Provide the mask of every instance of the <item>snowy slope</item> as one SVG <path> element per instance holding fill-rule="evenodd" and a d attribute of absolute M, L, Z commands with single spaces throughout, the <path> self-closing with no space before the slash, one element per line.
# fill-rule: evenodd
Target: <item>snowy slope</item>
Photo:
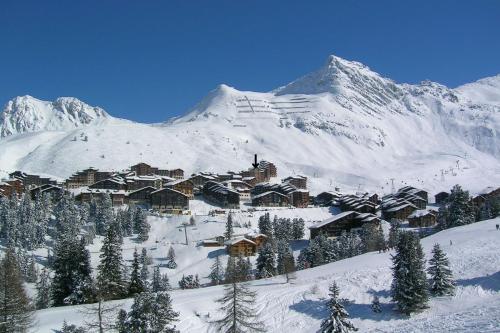
<path fill-rule="evenodd" d="M 500 181 L 500 97 L 498 76 L 453 89 L 428 81 L 418 85 L 398 84 L 377 74 L 362 64 L 331 56 L 322 68 L 272 92 L 264 93 L 240 91 L 225 85 L 220 85 L 183 117 L 172 119 L 160 125 L 147 125 L 113 119 L 72 129 L 60 126 L 61 131 L 46 131 L 5 136 L 0 141 L 0 169 L 5 171 L 17 169 L 66 177 L 75 171 L 92 165 L 99 168 L 120 169 L 141 161 L 161 167 L 182 167 L 189 173 L 204 170 L 220 172 L 249 168 L 254 153 L 277 164 L 280 176 L 296 173 L 309 175 L 313 191 L 337 186 L 354 189 L 359 187 L 383 192 L 389 190 L 390 179 L 394 178 L 397 185 L 408 183 L 426 186 L 430 191 L 448 189 L 452 183 L 463 183 L 479 189 Z M 87 135 L 88 141 L 81 140 Z"/>
<path fill-rule="evenodd" d="M 500 325 L 500 260 L 498 253 L 500 242 L 499 232 L 495 231 L 495 224 L 500 222 L 498 218 L 462 227 L 446 230 L 421 240 L 428 259 L 433 245 L 439 243 L 448 256 L 457 282 L 457 291 L 454 297 L 431 298 L 430 309 L 407 318 L 393 311 L 393 306 L 390 300 L 391 266 L 390 253 L 370 253 L 318 267 L 298 272 L 297 277 L 290 285 L 285 283 L 282 277 L 251 282 L 252 287 L 258 294 L 258 310 L 269 332 L 316 332 L 322 319 L 327 315 L 324 306 L 324 301 L 327 296 L 328 286 L 332 281 L 336 281 L 340 287 L 341 297 L 351 300 L 347 308 L 355 325 L 363 332 L 497 332 Z M 210 287 L 196 290 L 180 291 L 173 291 L 174 308 L 181 313 L 181 321 L 176 325 L 182 332 L 217 332 L 209 323 L 218 317 L 214 300 L 221 296 L 222 287 Z M 85 319 L 78 311 L 81 307 L 65 307 L 37 311 L 37 332 L 50 332 L 54 329 L 60 328 L 64 319 L 72 323 L 81 324 Z M 383 313 L 375 314 L 371 311 L 370 304 L 374 293 L 380 297 Z M 124 307 L 129 307 L 132 300 L 116 301 Z M 200 229 L 209 230 L 199 225 Z M 186 257 L 180 253 L 179 258 Z M 210 318 L 205 317 L 210 312 Z M 197 259 L 190 259 L 195 263 Z"/>

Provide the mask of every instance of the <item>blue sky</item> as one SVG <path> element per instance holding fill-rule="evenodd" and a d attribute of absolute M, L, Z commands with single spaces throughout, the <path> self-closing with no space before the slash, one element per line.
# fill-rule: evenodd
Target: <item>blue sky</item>
<path fill-rule="evenodd" d="M 59 96 L 75 96 L 92 105 L 99 105 L 115 116 L 145 122 L 158 122 L 184 113 L 221 82 L 242 90 L 269 91 L 321 66 L 330 54 L 365 63 L 374 70 L 399 82 L 413 83 L 428 79 L 454 87 L 461 84 L 500 73 L 500 1 L 424 1 L 359 1 L 355 0 L 335 1 L 206 1 L 168 0 L 129 1 L 125 0 L 43 1 L 3 0 L 0 4 L 0 103 L 4 104 L 13 96 L 29 94 L 41 99 L 53 99 Z"/>

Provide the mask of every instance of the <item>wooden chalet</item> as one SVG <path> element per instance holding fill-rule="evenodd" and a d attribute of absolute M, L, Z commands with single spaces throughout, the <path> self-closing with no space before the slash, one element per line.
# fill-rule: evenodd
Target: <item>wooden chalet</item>
<path fill-rule="evenodd" d="M 315 197 L 314 202 L 315 205 L 323 206 L 327 206 L 338 205 L 339 201 L 342 196 L 342 194 L 335 192 L 328 191 L 326 192 L 322 192 Z"/>
<path fill-rule="evenodd" d="M 349 195 L 343 195 L 338 201 L 340 205 L 340 209 L 343 211 L 354 211 L 362 213 L 370 213 L 374 214 L 377 209 L 377 205 L 371 200 L 369 195 L 365 196 Z"/>
<path fill-rule="evenodd" d="M 428 204 L 428 192 L 424 190 L 420 189 L 410 186 L 406 186 L 404 187 L 399 189 L 396 195 L 402 193 L 406 193 L 418 196 L 425 200 Z"/>
<path fill-rule="evenodd" d="M 22 180 L 15 178 L 11 178 L 0 181 L 0 190 L 2 190 L 3 195 L 7 197 L 9 197 L 15 194 L 15 195 L 20 196 L 24 191 L 24 185 Z"/>
<path fill-rule="evenodd" d="M 266 243 L 268 238 L 265 234 L 260 234 L 260 233 L 258 234 L 246 234 L 245 237 L 251 240 L 256 244 L 257 248 L 259 248 Z"/>
<path fill-rule="evenodd" d="M 380 226 L 380 219 L 376 215 L 369 213 L 361 213 L 353 211 L 346 211 L 331 217 L 310 227 L 311 239 L 315 238 L 321 233 L 325 234 L 328 237 L 338 237 L 344 232 L 360 230 L 364 224 L 371 223 Z"/>
<path fill-rule="evenodd" d="M 309 204 L 309 194 L 308 190 L 301 189 L 297 189 L 296 187 L 289 183 L 274 184 L 268 183 L 259 183 L 251 190 L 251 194 L 252 198 L 263 193 L 272 191 L 280 193 L 288 196 L 289 203 L 295 207 L 307 207 Z"/>
<path fill-rule="evenodd" d="M 440 205 L 444 204 L 447 200 L 450 194 L 447 192 L 443 192 L 445 191 L 437 193 L 435 196 L 434 195 L 436 205 L 437 204 Z"/>
<path fill-rule="evenodd" d="M 238 192 L 230 189 L 220 183 L 212 181 L 208 181 L 203 187 L 202 191 L 204 198 L 211 202 L 219 205 L 224 208 L 237 209 L 239 208 L 240 200 L 240 196 Z"/>
<path fill-rule="evenodd" d="M 416 210 L 408 216 L 408 220 L 410 228 L 411 227 L 428 227 L 433 226 L 435 225 L 437 220 L 435 211 L 423 210 Z"/>
<path fill-rule="evenodd" d="M 30 192 L 31 198 L 34 200 L 39 197 L 43 195 L 50 195 L 51 200 L 57 201 L 64 195 L 65 191 L 62 187 L 50 184 L 46 184 L 31 189 Z"/>
<path fill-rule="evenodd" d="M 109 178 L 102 180 L 98 181 L 88 187 L 91 189 L 114 190 L 125 190 L 127 189 L 127 185 L 125 180 L 124 179 L 119 177 L 114 177 L 116 178 Z"/>
<path fill-rule="evenodd" d="M 18 179 L 22 181 L 23 182 L 24 190 L 26 191 L 31 189 L 37 187 L 44 185 L 52 185 L 57 186 L 57 182 L 54 180 L 50 178 L 46 177 L 42 177 L 38 175 L 30 174 L 20 171 L 16 171 L 14 172 L 9 174 L 10 179 Z"/>
<path fill-rule="evenodd" d="M 173 181 L 172 181 L 165 184 L 164 186 L 167 188 L 173 189 L 182 193 L 183 193 L 188 196 L 189 199 L 192 199 L 194 196 L 194 186 L 190 179 L 178 179 Z"/>
<path fill-rule="evenodd" d="M 127 190 L 129 191 L 133 191 L 147 187 L 153 187 L 157 189 L 161 188 L 162 184 L 162 179 L 160 176 L 152 175 L 146 175 L 148 176 L 142 175 L 144 176 L 128 176 L 125 178 Z"/>
<path fill-rule="evenodd" d="M 90 189 L 90 188 L 80 192 L 80 193 L 75 196 L 75 200 L 81 202 L 87 202 L 87 203 L 91 202 L 93 198 L 100 200 L 102 200 L 105 195 L 109 195 L 111 199 L 113 206 L 120 206 L 128 203 L 127 191 L 121 190 L 97 189 Z"/>
<path fill-rule="evenodd" d="M 143 205 L 147 205 L 151 204 L 151 193 L 157 190 L 157 188 L 151 186 L 147 186 L 137 190 L 129 192 L 128 195 L 128 200 L 130 204 Z"/>
<path fill-rule="evenodd" d="M 290 202 L 288 196 L 278 192 L 274 191 L 269 191 L 251 197 L 252 202 L 252 206 L 278 207 L 284 207 L 289 206 Z"/>
<path fill-rule="evenodd" d="M 179 213 L 182 213 L 183 210 L 189 210 L 189 198 L 186 194 L 171 188 L 163 188 L 158 190 L 157 190 L 150 193 L 151 200 L 151 204 L 152 208 L 162 211 L 167 211 Z"/>
<path fill-rule="evenodd" d="M 298 175 L 293 175 L 295 176 L 290 176 L 281 180 L 284 183 L 289 183 L 299 189 L 307 189 L 307 178 L 306 176 Z"/>
<path fill-rule="evenodd" d="M 76 189 L 76 188 L 89 186 L 97 182 L 111 177 L 112 173 L 110 172 L 100 171 L 94 168 L 89 168 L 78 172 L 74 174 L 65 181 L 65 187 L 68 189 Z"/>
<path fill-rule="evenodd" d="M 385 220 L 389 221 L 393 219 L 406 220 L 412 213 L 418 209 L 416 206 L 409 202 L 403 200 L 395 203 L 394 205 L 386 206 L 382 209 L 382 215 Z"/>
<path fill-rule="evenodd" d="M 225 244 L 228 252 L 230 256 L 246 256 L 246 257 L 255 255 L 257 251 L 257 244 L 253 241 L 245 237 L 239 237 L 234 239 L 226 241 Z"/>
<path fill-rule="evenodd" d="M 138 176 L 143 176 L 155 174 L 158 170 L 158 168 L 155 168 L 146 163 L 141 162 L 130 167 L 130 170 L 134 172 Z"/>
<path fill-rule="evenodd" d="M 206 182 L 211 181 L 215 181 L 218 179 L 217 178 L 211 175 L 199 174 L 193 174 L 189 180 L 194 184 L 192 185 L 196 188 L 202 188 Z"/>

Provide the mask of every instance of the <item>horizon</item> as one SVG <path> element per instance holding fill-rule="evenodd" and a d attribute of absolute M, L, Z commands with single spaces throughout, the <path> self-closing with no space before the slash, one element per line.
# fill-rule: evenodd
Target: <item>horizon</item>
<path fill-rule="evenodd" d="M 418 6 L 385 0 L 377 3 L 331 3 L 319 0 L 313 7 L 306 4 L 288 4 L 285 11 L 279 2 L 264 3 L 258 1 L 254 6 L 218 1 L 206 6 L 183 2 L 151 2 L 147 4 L 122 4 L 116 1 L 76 3 L 61 8 L 56 1 L 43 2 L 27 1 L 22 3 L 7 1 L 0 16 L 0 42 L 10 48 L 0 55 L 0 71 L 5 75 L 0 84 L 0 102 L 4 105 L 14 97 L 29 95 L 41 100 L 52 101 L 61 96 L 74 97 L 90 105 L 101 107 L 112 116 L 144 123 L 158 123 L 184 115 L 211 91 L 221 84 L 243 91 L 269 92 L 321 67 L 329 55 L 333 54 L 349 61 L 361 62 L 372 70 L 398 83 L 416 84 L 428 80 L 453 88 L 500 74 L 500 45 L 494 42 L 500 29 L 500 3 L 484 0 L 473 4 L 445 1 L 435 4 L 431 1 L 420 2 Z"/>

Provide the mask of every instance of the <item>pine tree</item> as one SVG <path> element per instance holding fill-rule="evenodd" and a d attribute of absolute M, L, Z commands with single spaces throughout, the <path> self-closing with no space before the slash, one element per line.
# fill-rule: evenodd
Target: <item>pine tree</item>
<path fill-rule="evenodd" d="M 376 295 L 374 295 L 371 306 L 373 312 L 377 313 L 381 313 L 382 311 L 380 304 L 380 301 L 378 296 Z"/>
<path fill-rule="evenodd" d="M 459 185 L 455 185 L 452 189 L 445 205 L 441 207 L 438 213 L 438 221 L 440 229 L 445 229 L 468 224 L 475 222 L 475 211 L 468 191 L 464 191 Z"/>
<path fill-rule="evenodd" d="M 379 223 L 375 224 L 369 223 L 365 223 L 362 227 L 362 240 L 364 248 L 364 252 L 381 251 L 385 248 L 385 241 L 383 232 L 381 227 Z"/>
<path fill-rule="evenodd" d="M 21 274 L 15 252 L 11 249 L 7 249 L 4 257 L 0 262 L 0 333 L 7 333 L 27 332 L 33 323 L 33 312 L 30 301 L 23 287 Z"/>
<path fill-rule="evenodd" d="M 243 282 L 251 280 L 251 273 L 252 267 L 251 263 L 248 258 L 242 257 L 244 256 L 239 256 L 236 262 L 236 271 L 237 279 L 239 282 Z"/>
<path fill-rule="evenodd" d="M 123 265 L 122 260 L 122 253 L 118 232 L 120 232 L 113 227 L 109 227 L 101 249 L 100 260 L 98 267 L 97 281 L 100 294 L 105 300 L 110 299 L 116 299 L 120 298 L 124 295 L 125 287 L 122 275 L 122 269 Z"/>
<path fill-rule="evenodd" d="M 86 333 L 86 332 L 85 328 L 81 327 L 77 327 L 77 326 L 73 324 L 68 324 L 65 319 L 63 322 L 63 325 L 60 332 L 61 333 Z"/>
<path fill-rule="evenodd" d="M 401 232 L 396 248 L 396 255 L 392 257 L 393 265 L 393 280 L 391 290 L 392 298 L 397 304 L 400 311 L 408 315 L 412 312 L 425 308 L 428 301 L 427 283 L 425 269 L 425 261 L 423 252 L 418 235 L 411 232 Z"/>
<path fill-rule="evenodd" d="M 230 240 L 233 236 L 234 232 L 233 229 L 233 225 L 232 214 L 230 213 L 229 212 L 228 217 L 226 223 L 226 225 L 224 237 L 226 240 Z"/>
<path fill-rule="evenodd" d="M 151 286 L 151 292 L 169 291 L 171 288 L 167 274 L 161 274 L 160 271 L 160 267 L 156 266 L 153 271 L 153 276 Z"/>
<path fill-rule="evenodd" d="M 288 242 L 292 240 L 293 238 L 293 228 L 292 223 L 290 219 L 284 218 L 277 218 L 277 216 L 276 215 L 273 221 L 273 231 L 274 239 L 277 241 L 281 240 L 282 241 Z"/>
<path fill-rule="evenodd" d="M 129 329 L 127 321 L 127 313 L 124 309 L 120 309 L 117 315 L 116 324 L 115 323 L 115 328 L 118 333 L 128 333 L 128 329 Z"/>
<path fill-rule="evenodd" d="M 395 248 L 397 244 L 399 239 L 400 229 L 400 221 L 396 219 L 395 219 L 390 222 L 390 228 L 388 242 L 388 247 L 392 249 L 393 248 Z"/>
<path fill-rule="evenodd" d="M 220 310 L 224 313 L 224 317 L 214 323 L 217 327 L 218 331 L 225 332 L 237 333 L 249 331 L 258 332 L 264 332 L 265 328 L 262 322 L 258 318 L 257 312 L 255 308 L 256 294 L 255 292 L 249 290 L 246 284 L 242 283 L 236 283 L 236 278 L 232 277 L 233 282 L 224 286 L 224 296 L 216 301 L 221 305 Z"/>
<path fill-rule="evenodd" d="M 170 247 L 167 256 L 167 260 L 166 267 L 172 269 L 178 268 L 175 260 L 176 258 L 175 252 L 173 248 L 174 247 Z"/>
<path fill-rule="evenodd" d="M 275 254 L 272 246 L 270 242 L 266 242 L 258 251 L 257 265 L 258 277 L 261 278 L 267 278 L 276 275 L 275 260 Z"/>
<path fill-rule="evenodd" d="M 141 267 L 140 273 L 140 277 L 143 283 L 145 289 L 148 289 L 149 283 L 148 285 L 149 273 L 148 265 L 150 261 L 150 259 L 147 254 L 147 250 L 144 248 L 142 248 L 142 251 L 140 259 Z"/>
<path fill-rule="evenodd" d="M 357 331 L 353 324 L 348 320 L 349 314 L 344 308 L 339 299 L 339 289 L 334 281 L 329 288 L 330 293 L 329 294 L 330 298 L 327 304 L 328 309 L 330 313 L 329 317 L 324 320 L 321 325 L 320 332 L 325 333 L 346 333 L 350 331 Z"/>
<path fill-rule="evenodd" d="M 147 292 L 143 292 L 143 293 L 136 295 L 131 310 L 128 315 L 128 319 L 126 325 L 131 333 L 145 333 L 149 332 L 154 333 L 166 332 L 170 333 L 177 332 L 174 327 L 170 327 L 172 323 L 178 320 L 179 313 L 173 310 L 171 298 L 168 293 L 164 292 L 155 293 Z"/>
<path fill-rule="evenodd" d="M 37 309 L 43 309 L 47 308 L 51 306 L 51 299 L 50 278 L 49 271 L 45 268 L 43 268 L 39 277 L 39 279 L 36 284 L 36 288 L 37 292 L 35 303 Z"/>
<path fill-rule="evenodd" d="M 142 292 L 145 291 L 145 287 L 142 279 L 140 273 L 140 263 L 139 256 L 137 250 L 135 248 L 133 256 L 132 269 L 130 277 L 130 281 L 128 291 L 128 295 L 130 296 L 134 296 L 134 295 Z"/>
<path fill-rule="evenodd" d="M 455 288 L 452 273 L 449 267 L 449 263 L 448 259 L 445 254 L 440 247 L 439 244 L 435 244 L 432 251 L 433 256 L 429 261 L 429 265 L 428 272 L 431 277 L 430 290 L 432 295 L 437 296 L 453 295 Z"/>
<path fill-rule="evenodd" d="M 211 271 L 209 275 L 210 280 L 212 285 L 218 285 L 223 282 L 224 278 L 224 274 L 222 266 L 220 260 L 219 256 L 217 256 L 214 262 L 211 267 Z"/>
<path fill-rule="evenodd" d="M 292 222 L 292 229 L 293 227 L 292 233 L 292 237 L 294 240 L 298 240 L 304 238 L 304 231 L 305 223 L 303 219 L 301 218 L 294 218 Z"/>
<path fill-rule="evenodd" d="M 97 205 L 97 209 L 95 218 L 96 230 L 97 235 L 106 235 L 107 230 L 113 221 L 114 217 L 112 205 L 112 201 L 110 195 L 106 193 L 102 198 L 102 199 Z"/>
<path fill-rule="evenodd" d="M 288 283 L 291 277 L 293 272 L 296 270 L 295 265 L 295 261 L 291 249 L 287 243 L 282 241 L 278 242 L 277 265 L 277 273 L 281 275 L 285 275 L 286 279 L 286 283 Z"/>
<path fill-rule="evenodd" d="M 134 230 L 138 235 L 138 240 L 142 242 L 146 241 L 149 237 L 150 226 L 148 222 L 147 221 L 147 216 L 144 210 L 137 206 L 135 211 L 134 218 Z"/>
<path fill-rule="evenodd" d="M 270 215 L 269 213 L 265 213 L 265 214 L 259 217 L 258 225 L 260 233 L 266 235 L 269 239 L 273 238 L 273 231 L 271 222 Z"/>

